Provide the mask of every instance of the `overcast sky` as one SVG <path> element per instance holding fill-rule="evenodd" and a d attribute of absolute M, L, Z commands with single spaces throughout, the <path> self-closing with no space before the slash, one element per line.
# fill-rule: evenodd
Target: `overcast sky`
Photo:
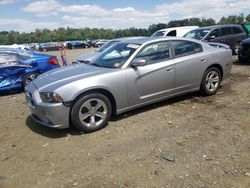
<path fill-rule="evenodd" d="M 94 0 L 90 1 L 82 0 L 41 0 L 37 1 L 33 0 L 0 0 L 0 31 L 7 30 L 14 30 L 23 32 L 29 32 L 33 31 L 37 28 L 41 29 L 45 28 L 52 29 L 60 27 L 66 27 L 81 28 L 85 27 L 96 28 L 103 28 L 122 29 L 131 27 L 142 28 L 148 28 L 149 24 L 164 23 L 173 20 L 194 17 L 200 17 L 211 18 L 218 20 L 223 16 L 243 13 L 246 15 L 250 13 L 250 0 L 166 0 Z"/>

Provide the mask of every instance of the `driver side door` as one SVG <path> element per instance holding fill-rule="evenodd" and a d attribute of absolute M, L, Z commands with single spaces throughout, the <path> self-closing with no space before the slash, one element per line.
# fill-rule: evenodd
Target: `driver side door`
<path fill-rule="evenodd" d="M 153 102 L 161 99 L 173 94 L 174 88 L 174 81 L 175 67 L 172 60 L 170 58 L 170 50 L 168 41 L 162 41 L 158 42 L 149 44 L 142 49 L 136 56 L 134 59 L 146 60 L 144 65 L 139 65 L 135 67 L 131 67 L 127 68 L 127 91 L 129 106 L 138 106 L 147 103 Z"/>

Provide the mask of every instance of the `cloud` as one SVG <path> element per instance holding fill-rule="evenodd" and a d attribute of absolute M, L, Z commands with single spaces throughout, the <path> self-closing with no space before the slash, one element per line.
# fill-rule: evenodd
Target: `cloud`
<path fill-rule="evenodd" d="M 86 4 L 88 5 L 79 5 L 63 6 L 58 10 L 59 12 L 69 14 L 77 14 L 83 16 L 87 16 L 89 17 L 98 15 L 103 16 L 109 16 L 110 14 L 109 10 L 107 10 L 97 5 L 90 5 Z"/>
<path fill-rule="evenodd" d="M 0 0 L 0 5 L 4 5 L 14 3 L 20 1 L 18 0 Z"/>
<path fill-rule="evenodd" d="M 157 6 L 156 5 L 155 11 L 162 14 L 169 14 L 173 20 L 173 18 L 181 19 L 189 17 L 203 17 L 207 18 L 211 17 L 218 20 L 219 19 L 223 16 L 226 16 L 234 14 L 238 14 L 243 12 L 247 13 L 250 9 L 250 1 L 248 0 L 206 0 L 198 1 L 188 0 L 184 0 L 184 1 L 172 3 L 173 4 L 165 4 Z"/>
<path fill-rule="evenodd" d="M 5 26 L 9 30 L 13 30 L 23 32 L 29 32 L 33 31 L 38 28 L 41 29 L 55 29 L 61 26 L 60 25 L 60 24 L 56 22 L 35 22 L 25 19 L 20 18 L 16 19 L 0 19 L 0 26 Z"/>
<path fill-rule="evenodd" d="M 22 11 L 34 14 L 34 16 L 41 18 L 42 17 L 49 17 L 45 20 L 53 20 L 54 16 L 57 16 L 57 20 L 62 24 L 52 22 L 48 25 L 49 30 L 56 26 L 54 25 L 59 25 L 62 27 L 69 26 L 75 28 L 89 27 L 91 28 L 98 27 L 118 29 L 133 27 L 147 28 L 150 24 L 159 23 L 167 23 L 168 21 L 193 17 L 197 17 L 212 18 L 218 20 L 223 16 L 242 13 L 249 14 L 250 6 L 250 0 L 202 0 L 198 1 L 188 0 L 183 0 L 157 5 L 150 10 L 144 10 L 135 8 L 130 6 L 128 7 L 118 7 L 111 9 L 106 8 L 93 4 L 66 4 L 56 0 L 39 0 L 30 3 L 26 6 L 22 8 Z M 35 25 L 39 28 L 47 25 L 43 21 L 41 26 L 35 23 Z M 2 0 L 2 2 L 7 0 Z"/>
<path fill-rule="evenodd" d="M 40 0 L 42 1 L 37 1 L 33 2 L 22 8 L 22 11 L 26 12 L 33 13 L 38 17 L 45 17 L 51 15 L 56 15 L 58 14 L 57 11 L 61 6 L 61 5 L 58 1 L 54 0 Z"/>

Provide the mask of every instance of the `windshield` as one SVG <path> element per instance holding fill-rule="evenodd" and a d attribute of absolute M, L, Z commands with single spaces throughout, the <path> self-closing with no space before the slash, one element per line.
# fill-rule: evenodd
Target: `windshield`
<path fill-rule="evenodd" d="M 184 35 L 184 37 L 189 38 L 197 39 L 199 40 L 203 39 L 206 35 L 211 29 L 195 29 L 197 30 L 193 30 Z"/>
<path fill-rule="evenodd" d="M 151 37 L 155 37 L 164 36 L 165 32 L 166 31 L 159 31 L 155 32 L 155 33 L 151 35 Z"/>
<path fill-rule="evenodd" d="M 105 44 L 101 47 L 95 50 L 97 52 L 102 52 L 114 44 L 115 43 L 120 41 L 111 40 L 113 41 L 110 41 Z"/>
<path fill-rule="evenodd" d="M 140 45 L 136 44 L 126 43 L 120 43 L 120 42 L 113 45 L 105 51 L 93 61 L 90 65 L 101 67 L 110 68 L 117 68 L 121 67 L 123 63 L 125 63 L 127 59 L 131 56 Z"/>

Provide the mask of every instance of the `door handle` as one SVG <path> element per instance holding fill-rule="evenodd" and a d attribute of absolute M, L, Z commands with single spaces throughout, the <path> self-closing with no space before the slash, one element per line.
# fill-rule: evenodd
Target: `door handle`
<path fill-rule="evenodd" d="M 165 70 L 168 72 L 169 72 L 173 70 L 173 67 L 170 67 Z"/>
<path fill-rule="evenodd" d="M 201 61 L 203 62 L 208 61 L 204 58 L 202 58 Z"/>

